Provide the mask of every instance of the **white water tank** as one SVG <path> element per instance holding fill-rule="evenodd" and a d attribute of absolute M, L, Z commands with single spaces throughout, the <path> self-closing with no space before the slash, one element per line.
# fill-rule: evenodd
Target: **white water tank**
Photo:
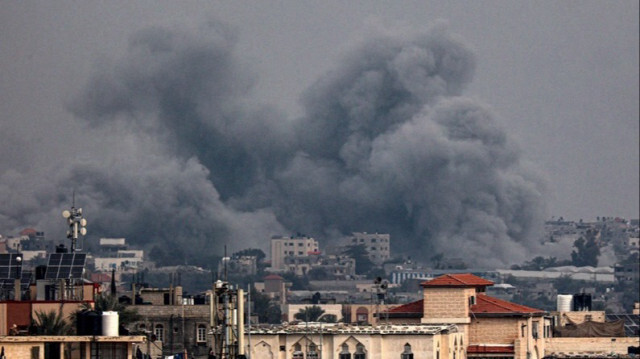
<path fill-rule="evenodd" d="M 570 312 L 572 308 L 573 295 L 559 294 L 557 297 L 557 311 L 560 312 Z"/>
<path fill-rule="evenodd" d="M 118 312 L 112 311 L 106 311 L 102 313 L 102 336 L 119 336 L 119 316 Z"/>

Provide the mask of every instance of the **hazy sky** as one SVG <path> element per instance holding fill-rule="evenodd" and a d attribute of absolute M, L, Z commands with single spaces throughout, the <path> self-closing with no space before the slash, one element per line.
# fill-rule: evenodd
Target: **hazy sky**
<path fill-rule="evenodd" d="M 305 114 L 299 101 L 302 93 L 324 74 L 338 66 L 346 51 L 375 31 L 398 33 L 424 29 L 440 22 L 475 54 L 475 75 L 462 94 L 490 107 L 505 132 L 519 146 L 523 158 L 547 179 L 546 215 L 590 219 L 603 215 L 639 218 L 639 149 L 638 1 L 215 1 L 126 1 L 2 1 L 0 8 L 0 140 L 0 174 L 11 180 L 11 173 L 39 173 L 34 168 L 47 166 L 61 159 L 77 160 L 93 142 L 108 146 L 108 141 L 87 130 L 87 123 L 77 119 L 69 104 L 91 85 L 90 77 L 105 68 L 118 68 L 120 59 L 128 57 L 132 35 L 143 28 L 160 27 L 171 30 L 195 29 L 212 18 L 227 25 L 235 40 L 235 61 L 249 69 L 246 80 L 253 90 L 242 94 L 244 102 L 271 104 L 286 122 Z M 9 194 L 5 187 L 1 207 L 20 206 L 21 196 Z M 51 191 L 70 191 L 52 186 Z"/>

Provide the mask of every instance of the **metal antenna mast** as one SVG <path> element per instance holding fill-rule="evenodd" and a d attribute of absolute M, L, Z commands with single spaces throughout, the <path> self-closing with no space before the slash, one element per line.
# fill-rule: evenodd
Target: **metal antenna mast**
<path fill-rule="evenodd" d="M 77 242 L 79 235 L 85 236 L 87 232 L 86 228 L 87 222 L 82 216 L 82 208 L 75 208 L 75 191 L 74 189 L 72 199 L 72 206 L 70 210 L 64 210 L 62 213 L 63 217 L 67 219 L 68 224 L 70 228 L 67 232 L 67 236 L 71 241 L 71 253 L 82 250 L 77 248 Z"/>

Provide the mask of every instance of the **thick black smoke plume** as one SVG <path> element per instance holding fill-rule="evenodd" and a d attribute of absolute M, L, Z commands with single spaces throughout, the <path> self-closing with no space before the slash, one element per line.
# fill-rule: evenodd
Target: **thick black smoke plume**
<path fill-rule="evenodd" d="M 214 22 L 192 33 L 156 28 L 142 31 L 133 36 L 127 57 L 98 70 L 68 107 L 75 116 L 85 122 L 96 143 L 87 144 L 87 155 L 70 165 L 55 164 L 46 170 L 47 182 L 32 183 L 34 189 L 20 212 L 0 213 L 0 227 L 17 228 L 27 221 L 44 227 L 52 221 L 40 217 L 52 215 L 69 204 L 69 196 L 56 189 L 74 182 L 78 199 L 93 220 L 93 236 L 122 236 L 181 262 L 202 263 L 228 242 L 234 249 L 251 246 L 267 248 L 270 235 L 302 232 L 329 241 L 352 231 L 385 232 L 392 234 L 392 251 L 427 258 L 437 252 L 464 257 L 471 264 L 491 264 L 521 261 L 527 249 L 534 247 L 542 209 L 542 181 L 528 166 L 488 108 L 460 95 L 473 76 L 475 59 L 470 51 L 442 27 L 408 37 L 381 36 L 368 40 L 348 54 L 342 63 L 311 86 L 301 97 L 305 115 L 292 121 L 275 109 L 246 101 L 255 77 L 234 53 L 234 32 Z M 26 191 L 25 179 L 34 175 L 16 170 L 1 171 L 0 199 L 6 201 L 17 187 Z"/>

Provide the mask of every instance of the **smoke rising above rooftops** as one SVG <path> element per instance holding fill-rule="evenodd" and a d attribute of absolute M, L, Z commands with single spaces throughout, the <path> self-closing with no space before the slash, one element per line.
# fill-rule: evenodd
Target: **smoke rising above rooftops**
<path fill-rule="evenodd" d="M 84 144 L 85 155 L 71 162 L 60 160 L 45 168 L 0 170 L 0 200 L 16 204 L 10 212 L 0 213 L 0 227 L 19 229 L 29 222 L 47 231 L 61 221 L 58 212 L 69 206 L 72 184 L 90 222 L 92 236 L 119 236 L 146 247 L 156 246 L 193 264 L 229 243 L 232 250 L 247 247 L 267 248 L 270 235 L 300 232 L 328 241 L 353 231 L 386 232 L 392 235 L 392 252 L 426 258 L 441 252 L 479 266 L 522 261 L 537 242 L 544 204 L 544 180 L 526 161 L 488 107 L 463 95 L 465 86 L 472 80 L 476 60 L 470 50 L 443 26 L 410 35 L 375 35 L 353 48 L 338 65 L 315 82 L 301 96 L 304 112 L 300 118 L 290 119 L 278 109 L 246 100 L 258 76 L 235 52 L 235 31 L 214 21 L 194 30 L 146 29 L 133 34 L 127 55 L 97 68 L 84 89 L 67 106 L 94 141 Z"/>

